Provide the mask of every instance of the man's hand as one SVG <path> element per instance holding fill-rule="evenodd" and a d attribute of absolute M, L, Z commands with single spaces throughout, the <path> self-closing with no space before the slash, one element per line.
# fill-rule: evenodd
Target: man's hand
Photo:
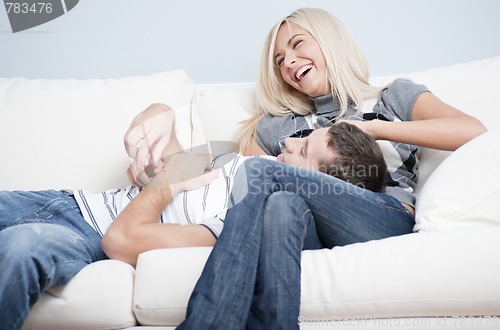
<path fill-rule="evenodd" d="M 154 249 L 191 246 L 212 246 L 215 242 L 213 234 L 203 226 L 194 224 L 188 225 L 176 223 L 159 223 L 162 213 L 175 195 L 184 190 L 195 189 L 203 186 L 215 179 L 218 174 L 219 170 L 206 171 L 211 161 L 209 152 L 189 153 L 179 152 L 163 159 L 161 168 L 151 181 L 125 208 L 112 223 L 106 232 L 101 242 L 101 246 L 109 258 L 116 259 L 135 265 L 139 254 Z"/>
<path fill-rule="evenodd" d="M 211 160 L 211 155 L 207 153 L 179 152 L 163 159 L 163 167 L 155 176 L 147 188 L 157 188 L 162 189 L 169 188 L 172 197 L 183 191 L 197 189 L 206 185 L 214 180 L 219 175 L 219 169 L 212 170 L 210 166 Z"/>
<path fill-rule="evenodd" d="M 174 111 L 166 105 L 162 104 L 153 104 L 135 117 L 126 133 L 124 137 L 124 142 L 127 153 L 132 160 L 128 173 L 130 181 L 135 184 L 142 187 L 150 182 L 150 176 L 146 174 L 151 174 L 161 166 L 161 158 L 166 150 L 175 148 L 174 152 L 178 151 L 180 146 L 175 136 L 175 118 Z M 145 173 L 146 170 L 152 173 Z"/>

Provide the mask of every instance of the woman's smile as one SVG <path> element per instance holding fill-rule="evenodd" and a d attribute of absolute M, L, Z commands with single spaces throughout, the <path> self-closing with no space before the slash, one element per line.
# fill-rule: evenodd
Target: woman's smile
<path fill-rule="evenodd" d="M 330 93 L 330 89 L 326 77 L 326 61 L 324 56 L 318 43 L 309 32 L 298 25 L 293 23 L 289 23 L 281 26 L 277 34 L 274 51 L 275 64 L 279 69 L 282 77 L 285 82 L 295 89 L 311 97 L 321 96 Z"/>

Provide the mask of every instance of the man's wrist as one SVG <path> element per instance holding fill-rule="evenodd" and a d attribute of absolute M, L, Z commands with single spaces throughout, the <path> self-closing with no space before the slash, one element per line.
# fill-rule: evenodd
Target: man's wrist
<path fill-rule="evenodd" d="M 168 185 L 161 187 L 153 185 L 151 183 L 144 187 L 142 193 L 145 194 L 152 204 L 160 209 L 164 209 L 172 200 L 175 195 L 171 190 Z"/>

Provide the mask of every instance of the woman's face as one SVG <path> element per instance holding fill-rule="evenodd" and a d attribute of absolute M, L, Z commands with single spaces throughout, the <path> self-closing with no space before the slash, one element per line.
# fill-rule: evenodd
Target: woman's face
<path fill-rule="evenodd" d="M 295 89 L 311 97 L 323 96 L 330 93 L 330 88 L 326 78 L 326 61 L 318 43 L 309 32 L 294 23 L 286 23 L 282 25 L 278 31 L 275 43 L 274 56 L 275 65 L 280 69 L 282 79 Z"/>

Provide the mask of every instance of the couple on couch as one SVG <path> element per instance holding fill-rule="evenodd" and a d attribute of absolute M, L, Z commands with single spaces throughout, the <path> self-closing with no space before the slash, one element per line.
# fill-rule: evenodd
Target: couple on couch
<path fill-rule="evenodd" d="M 320 9 L 299 9 L 276 24 L 266 38 L 257 85 L 258 113 L 247 122 L 246 134 L 239 137 L 245 155 L 266 154 L 276 156 L 278 161 L 264 157 L 243 158 L 236 154 L 220 160 L 223 165 L 220 170 L 206 171 L 207 154 L 181 153 L 172 133 L 172 112 L 158 104 L 137 116 L 125 137 L 127 151 L 133 160 L 129 172 L 132 181 L 142 187 L 104 192 L 112 207 L 86 192 L 0 192 L 0 229 L 1 251 L 0 296 L 2 328 L 20 329 L 32 306 L 45 290 L 68 282 L 74 274 L 89 263 L 109 257 L 134 264 L 139 252 L 157 248 L 179 246 L 215 245 L 191 297 L 186 319 L 178 328 L 297 328 L 300 304 L 300 258 L 302 249 L 327 248 L 408 233 L 413 230 L 415 197 L 412 189 L 418 177 L 418 145 L 452 151 L 486 130 L 478 120 L 442 102 L 423 86 L 399 79 L 382 88 L 369 86 L 367 63 L 349 33 L 335 17 Z M 182 215 L 184 224 L 164 224 L 172 218 L 166 209 L 181 194 L 194 194 L 201 191 L 195 204 L 212 205 L 210 193 L 219 204 L 206 214 L 206 208 Z M 376 180 L 383 180 L 383 188 L 362 189 L 356 184 L 368 186 Z M 363 114 L 363 103 L 372 98 L 378 99 L 374 107 Z M 381 151 L 372 139 L 393 141 Z M 217 191 L 233 190 L 222 202 Z M 386 155 L 387 171 L 382 158 L 382 151 Z M 367 171 L 374 163 L 378 171 Z M 237 172 L 232 165 L 243 165 Z"/>

